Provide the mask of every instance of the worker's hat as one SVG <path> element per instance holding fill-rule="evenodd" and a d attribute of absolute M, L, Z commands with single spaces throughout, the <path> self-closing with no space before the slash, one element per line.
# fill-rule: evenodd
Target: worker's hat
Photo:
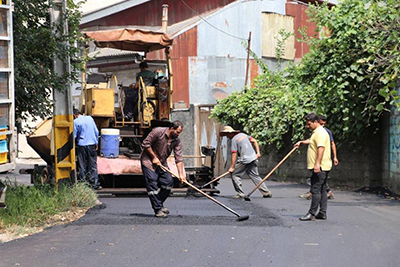
<path fill-rule="evenodd" d="M 221 131 L 219 135 L 222 137 L 225 136 L 227 136 L 227 134 L 232 133 L 237 133 L 241 132 L 239 130 L 235 130 L 230 126 L 224 126 L 222 131 Z"/>

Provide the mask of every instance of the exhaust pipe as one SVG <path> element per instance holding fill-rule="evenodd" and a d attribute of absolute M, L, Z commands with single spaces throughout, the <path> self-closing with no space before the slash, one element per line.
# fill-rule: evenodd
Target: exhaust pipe
<path fill-rule="evenodd" d="M 168 19 L 168 7 L 170 7 L 166 4 L 163 4 L 162 7 L 162 31 L 165 33 L 167 33 Z"/>

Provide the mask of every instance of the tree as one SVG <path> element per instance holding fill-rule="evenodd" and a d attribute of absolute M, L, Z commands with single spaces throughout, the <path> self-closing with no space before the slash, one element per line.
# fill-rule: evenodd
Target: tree
<path fill-rule="evenodd" d="M 68 0 L 66 13 L 64 14 L 62 23 L 66 21 L 68 25 L 68 34 L 58 38 L 53 32 L 53 25 L 51 25 L 49 12 L 51 5 L 51 1 L 45 0 L 28 1 L 22 0 L 14 0 L 15 9 L 13 13 L 15 70 L 15 105 L 16 119 L 26 120 L 30 116 L 44 119 L 52 115 L 52 89 L 67 90 L 69 83 L 77 79 L 78 72 L 83 66 L 82 59 L 79 58 L 79 48 L 76 44 L 82 40 L 82 35 L 79 29 L 81 14 L 78 9 L 83 2 L 79 2 L 75 4 L 73 0 Z M 54 63 L 54 56 L 65 59 L 67 55 L 71 60 L 72 73 L 61 77 L 57 76 L 53 69 Z M 60 28 L 61 24 L 56 26 Z"/>
<path fill-rule="evenodd" d="M 275 143 L 278 147 L 282 146 L 283 136 L 290 134 L 293 142 L 304 137 L 304 115 L 312 111 L 325 115 L 330 119 L 329 126 L 336 134 L 335 139 L 357 145 L 361 143 L 369 130 L 376 132 L 379 128 L 378 122 L 384 111 L 388 111 L 389 104 L 400 107 L 396 86 L 398 80 L 400 67 L 400 4 L 395 0 L 343 0 L 336 7 L 330 8 L 325 4 L 309 7 L 308 15 L 317 24 L 319 37 L 309 39 L 310 52 L 304 56 L 301 63 L 297 65 L 292 64 L 283 70 L 273 73 L 265 66 L 260 66 L 265 72 L 255 79 L 255 88 L 234 94 L 218 103 L 213 114 L 221 122 L 231 124 L 240 124 L 244 130 L 250 131 L 263 145 Z"/>

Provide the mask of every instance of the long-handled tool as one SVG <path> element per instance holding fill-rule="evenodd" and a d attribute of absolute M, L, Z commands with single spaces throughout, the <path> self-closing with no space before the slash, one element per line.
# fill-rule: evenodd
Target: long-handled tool
<path fill-rule="evenodd" d="M 219 176 L 215 178 L 209 182 L 201 186 L 200 185 L 200 189 L 204 188 L 209 185 L 223 177 L 227 175 L 228 173 L 229 175 L 229 171 L 227 172 L 226 172 Z"/>
<path fill-rule="evenodd" d="M 250 195 L 261 186 L 262 183 L 269 178 L 269 176 L 273 174 L 278 167 L 292 154 L 298 147 L 294 147 L 277 165 L 257 184 L 250 193 L 249 193 L 243 198 L 247 201 L 251 201 L 250 199 Z"/>
<path fill-rule="evenodd" d="M 230 212 L 234 214 L 238 217 L 237 221 L 243 221 L 249 219 L 249 215 L 246 215 L 242 216 L 238 213 L 233 210 L 220 202 L 208 195 L 193 185 L 186 181 L 184 181 L 184 183 L 193 189 L 206 197 L 216 203 Z M 179 176 L 174 173 L 167 168 L 162 165 L 159 165 L 161 169 L 162 169 L 167 172 L 176 177 L 179 178 Z"/>

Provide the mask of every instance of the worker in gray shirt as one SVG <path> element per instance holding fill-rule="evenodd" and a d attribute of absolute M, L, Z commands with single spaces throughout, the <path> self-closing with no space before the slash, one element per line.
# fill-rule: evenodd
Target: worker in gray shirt
<path fill-rule="evenodd" d="M 229 126 L 225 126 L 220 133 L 220 137 L 225 136 L 232 140 L 231 148 L 232 156 L 231 165 L 229 171 L 231 175 L 234 188 L 237 193 L 234 198 L 238 199 L 246 197 L 242 188 L 242 177 L 246 172 L 254 183 L 256 185 L 262 181 L 262 179 L 259 174 L 257 164 L 258 166 L 258 158 L 261 157 L 259 145 L 255 139 L 237 130 L 235 130 Z M 259 188 L 264 198 L 271 198 L 272 194 L 263 182 Z"/>

